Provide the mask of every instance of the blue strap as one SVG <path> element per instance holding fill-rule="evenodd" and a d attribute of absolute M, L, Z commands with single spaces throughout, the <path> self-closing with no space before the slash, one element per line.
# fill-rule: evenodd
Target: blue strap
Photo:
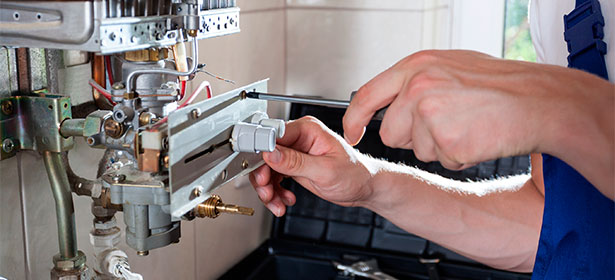
<path fill-rule="evenodd" d="M 569 67 L 587 71 L 608 80 L 608 76 L 606 64 L 604 57 L 607 50 L 607 45 L 603 40 L 605 23 L 598 0 L 577 0 L 575 9 L 570 13 L 564 16 L 565 30 L 564 37 L 568 47 L 569 54 L 568 59 Z"/>

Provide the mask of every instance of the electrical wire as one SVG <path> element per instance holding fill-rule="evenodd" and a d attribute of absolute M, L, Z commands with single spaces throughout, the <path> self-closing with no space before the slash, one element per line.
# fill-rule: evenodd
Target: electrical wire
<path fill-rule="evenodd" d="M 106 69 L 109 82 L 110 86 L 111 86 L 114 84 L 113 75 L 111 67 L 111 61 L 110 56 L 106 55 L 108 56 L 104 56 L 105 63 L 105 67 Z"/>
<path fill-rule="evenodd" d="M 95 81 L 92 79 L 91 78 L 88 82 L 89 85 L 98 92 L 102 95 L 113 105 L 117 104 L 116 103 L 112 101 L 112 95 Z"/>
<path fill-rule="evenodd" d="M 181 81 L 180 99 L 181 101 L 184 97 L 186 88 L 186 81 Z"/>
<path fill-rule="evenodd" d="M 207 81 L 203 81 L 195 91 L 189 96 L 187 100 L 178 106 L 176 110 L 178 110 L 187 106 L 190 105 L 203 90 L 206 89 L 206 93 L 207 99 L 212 98 L 212 91 L 210 83 Z M 152 126 L 153 129 L 156 129 L 161 125 L 168 121 L 168 115 L 167 115 L 159 121 Z"/>

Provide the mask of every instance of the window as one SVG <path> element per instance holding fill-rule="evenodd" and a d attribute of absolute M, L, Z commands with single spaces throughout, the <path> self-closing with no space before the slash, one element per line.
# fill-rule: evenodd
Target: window
<path fill-rule="evenodd" d="M 521 60 L 535 62 L 536 60 L 536 54 L 531 40 L 529 24 L 528 8 L 530 0 L 506 0 L 504 35 L 504 58 L 509 59 Z"/>

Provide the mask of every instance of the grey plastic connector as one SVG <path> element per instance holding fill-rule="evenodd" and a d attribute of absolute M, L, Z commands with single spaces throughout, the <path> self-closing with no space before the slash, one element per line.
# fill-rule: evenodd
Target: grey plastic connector
<path fill-rule="evenodd" d="M 260 120 L 259 124 L 265 127 L 268 127 L 273 128 L 276 130 L 277 138 L 281 138 L 284 136 L 285 132 L 285 123 L 283 120 L 275 119 L 264 119 Z"/>
<path fill-rule="evenodd" d="M 266 152 L 274 152 L 276 141 L 276 135 L 277 133 L 275 129 L 270 127 L 266 127 L 259 125 L 247 123 L 237 123 L 234 127 L 232 133 L 231 142 L 233 150 L 237 152 L 247 152 L 251 153 Z"/>

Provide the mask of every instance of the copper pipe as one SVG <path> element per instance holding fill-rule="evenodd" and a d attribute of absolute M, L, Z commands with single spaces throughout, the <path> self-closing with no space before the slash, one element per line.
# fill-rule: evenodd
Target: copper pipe
<path fill-rule="evenodd" d="M 92 64 L 92 79 L 96 81 L 100 85 L 106 85 L 105 66 L 104 57 L 99 55 L 93 55 Z M 92 89 L 93 98 L 98 108 L 108 110 L 112 109 L 113 107 L 106 98 L 97 91 Z"/>

